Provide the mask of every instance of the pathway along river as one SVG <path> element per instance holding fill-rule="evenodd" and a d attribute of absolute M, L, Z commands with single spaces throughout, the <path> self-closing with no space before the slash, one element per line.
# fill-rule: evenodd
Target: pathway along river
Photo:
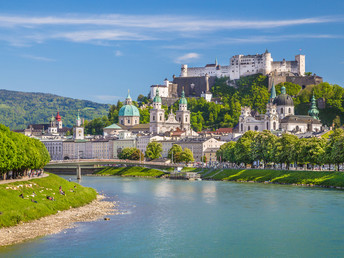
<path fill-rule="evenodd" d="M 344 191 L 274 185 L 205 181 L 177 181 L 157 179 L 144 179 L 113 177 L 82 177 L 82 185 L 93 187 L 113 200 L 119 201 L 121 211 L 128 211 L 122 215 L 110 216 L 110 221 L 101 220 L 93 222 L 79 223 L 77 227 L 59 233 L 5 248 L 0 248 L 0 256 L 7 257 L 154 257 L 266 257 L 339 257 L 344 255 Z"/>

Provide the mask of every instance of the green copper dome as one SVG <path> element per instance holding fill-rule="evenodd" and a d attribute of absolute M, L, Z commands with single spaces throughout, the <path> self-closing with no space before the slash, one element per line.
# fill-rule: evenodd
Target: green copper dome
<path fill-rule="evenodd" d="M 140 116 L 140 115 L 139 111 L 137 107 L 133 105 L 126 105 L 122 106 L 122 107 L 119 112 L 119 116 L 132 116 L 130 117 L 136 116 Z"/>
<path fill-rule="evenodd" d="M 159 90 L 157 87 L 156 92 L 156 94 L 154 98 L 153 102 L 158 103 L 162 103 L 161 97 L 159 95 Z"/>
<path fill-rule="evenodd" d="M 185 97 L 185 93 L 183 89 L 182 93 L 181 100 L 180 98 L 179 104 L 186 104 L 187 106 L 187 101 Z"/>
<path fill-rule="evenodd" d="M 311 107 L 309 111 L 308 112 L 309 116 L 314 117 L 312 118 L 317 119 L 319 120 L 318 114 L 319 116 L 319 110 L 317 108 L 316 104 L 316 100 L 314 94 L 313 95 L 311 102 Z"/>

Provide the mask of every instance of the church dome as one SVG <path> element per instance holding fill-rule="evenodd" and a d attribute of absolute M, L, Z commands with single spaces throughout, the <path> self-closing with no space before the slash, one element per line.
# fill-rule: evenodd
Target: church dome
<path fill-rule="evenodd" d="M 136 116 L 140 116 L 140 115 L 139 111 L 137 107 L 133 105 L 126 105 L 122 106 L 122 107 L 119 112 L 119 116 L 130 116 L 132 117 Z"/>
<path fill-rule="evenodd" d="M 61 115 L 60 117 L 59 112 L 58 110 L 56 117 L 55 116 L 56 121 L 59 121 L 57 122 L 61 121 Z"/>
<path fill-rule="evenodd" d="M 286 93 L 286 89 L 283 85 L 281 89 L 281 94 L 279 95 L 274 99 L 273 104 L 276 104 L 278 106 L 294 106 L 293 100 L 291 96 L 287 94 Z"/>

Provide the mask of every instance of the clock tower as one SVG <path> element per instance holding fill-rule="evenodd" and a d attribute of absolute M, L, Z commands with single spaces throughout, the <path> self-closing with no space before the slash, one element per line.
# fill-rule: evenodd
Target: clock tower
<path fill-rule="evenodd" d="M 84 139 L 84 128 L 81 123 L 81 120 L 79 114 L 79 110 L 78 112 L 78 116 L 76 120 L 76 124 L 73 129 L 73 139 L 76 140 L 80 140 Z"/>

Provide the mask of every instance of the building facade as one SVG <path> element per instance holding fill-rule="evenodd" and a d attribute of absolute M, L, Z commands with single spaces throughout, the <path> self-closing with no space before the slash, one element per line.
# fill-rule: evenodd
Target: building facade
<path fill-rule="evenodd" d="M 153 107 L 150 111 L 150 133 L 154 134 L 154 135 L 158 134 L 162 134 L 166 132 L 175 130 L 178 128 L 184 131 L 189 132 L 191 131 L 190 120 L 190 112 L 187 108 L 187 101 L 184 92 L 182 92 L 182 96 L 179 102 L 179 109 L 176 113 L 176 115 L 173 114 L 172 109 L 166 121 L 165 118 L 165 111 L 162 107 L 162 103 L 161 98 L 159 94 L 159 89 L 157 89 L 156 94 L 153 101 Z"/>
<path fill-rule="evenodd" d="M 250 55 L 236 55 L 231 57 L 230 61 L 228 66 L 220 66 L 215 60 L 215 64 L 209 64 L 204 67 L 189 67 L 185 64 L 182 65 L 180 77 L 196 77 L 208 75 L 218 77 L 228 77 L 232 80 L 240 79 L 240 77 L 261 73 L 264 75 L 267 75 L 271 73 L 291 73 L 295 75 L 302 76 L 305 74 L 305 55 L 296 55 L 294 61 L 287 61 L 284 59 L 281 61 L 274 61 L 270 54 L 266 49 L 266 52 L 262 54 Z"/>
<path fill-rule="evenodd" d="M 292 97 L 286 93 L 286 88 L 282 86 L 280 95 L 276 96 L 275 88 L 272 84 L 271 95 L 267 105 L 265 114 L 259 114 L 258 112 L 252 111 L 250 107 L 242 107 L 238 127 L 239 133 L 244 133 L 249 130 L 260 131 L 266 130 L 275 131 L 281 130 L 295 133 L 314 132 L 322 131 L 322 125 L 318 117 L 319 112 L 316 106 L 316 101 L 313 95 L 312 106 L 308 116 L 296 115 L 294 113 L 294 105 Z"/>

